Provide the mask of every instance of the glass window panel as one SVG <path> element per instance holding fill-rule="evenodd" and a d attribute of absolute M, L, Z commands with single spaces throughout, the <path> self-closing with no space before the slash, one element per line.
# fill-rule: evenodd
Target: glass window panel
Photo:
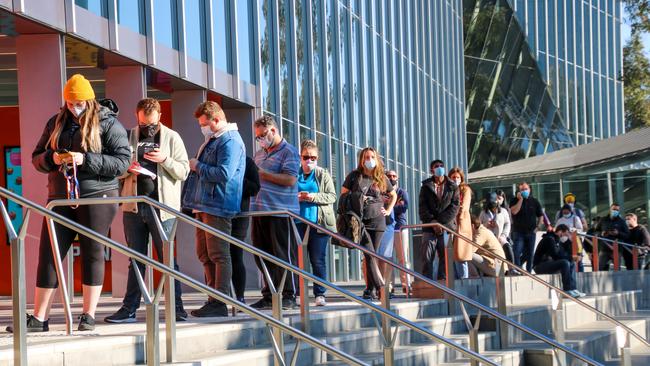
<path fill-rule="evenodd" d="M 306 50 L 305 31 L 304 27 L 306 26 L 304 13 L 303 2 L 305 0 L 295 0 L 295 12 L 296 42 L 297 64 L 297 87 L 299 120 L 301 124 L 308 126 L 312 126 L 313 121 L 307 121 L 307 103 L 311 103 L 307 86 L 307 78 L 306 76 L 307 68 L 305 63 L 307 62 L 305 55 Z"/>
<path fill-rule="evenodd" d="M 140 34 L 145 35 L 144 8 L 144 0 L 117 0 L 117 11 L 118 23 Z"/>
<path fill-rule="evenodd" d="M 255 84 L 254 69 L 251 49 L 253 45 L 252 28 L 252 0 L 237 0 L 237 18 L 238 58 L 239 62 L 238 69 L 240 79 L 249 83 Z"/>
<path fill-rule="evenodd" d="M 188 55 L 191 57 L 204 62 L 207 62 L 205 43 L 206 41 L 206 34 L 205 25 L 206 23 L 204 10 L 205 6 L 204 0 L 184 0 L 185 12 L 185 18 L 186 46 Z"/>
<path fill-rule="evenodd" d="M 546 21 L 548 33 L 548 53 L 551 55 L 557 55 L 556 47 L 556 43 L 558 39 L 559 35 L 556 27 L 557 23 L 556 9 L 556 5 L 555 1 L 547 1 L 547 17 Z"/>
<path fill-rule="evenodd" d="M 348 57 L 348 50 L 349 32 L 347 18 L 347 11 L 345 7 L 341 6 L 340 8 L 339 21 L 340 32 L 339 37 L 340 73 L 341 114 L 340 118 L 342 129 L 342 139 L 346 141 L 350 141 L 348 134 L 350 130 L 349 126 L 350 122 L 349 103 L 351 90 L 350 83 L 348 79 L 349 64 Z"/>
<path fill-rule="evenodd" d="M 294 1 L 292 0 L 284 0 L 277 2 L 279 15 L 279 47 L 280 57 L 279 61 L 280 71 L 281 107 L 282 116 L 293 121 L 295 117 L 290 105 L 291 101 L 291 89 L 292 83 L 290 79 L 289 46 L 290 46 L 288 38 L 289 17 L 288 13 L 288 1 Z"/>
<path fill-rule="evenodd" d="M 330 125 L 330 135 L 339 137 L 338 125 L 337 123 L 340 119 L 339 111 L 336 107 L 339 96 L 337 87 L 335 89 L 335 78 L 334 76 L 338 69 L 339 60 L 336 60 L 335 53 L 335 49 L 337 45 L 338 36 L 334 32 L 337 20 L 334 14 L 335 14 L 333 6 L 337 6 L 336 0 L 320 0 L 323 1 L 327 1 L 326 5 L 326 20 L 327 28 L 326 32 L 327 40 L 327 85 L 329 97 L 329 113 L 330 119 L 328 122 Z M 334 147 L 331 152 L 334 153 Z"/>
<path fill-rule="evenodd" d="M 321 57 L 322 48 L 321 41 L 322 30 L 321 23 L 322 18 L 321 9 L 321 0 L 312 0 L 312 42 L 313 72 L 314 98 L 315 96 L 314 105 L 315 119 L 314 124 L 318 131 L 325 133 L 327 133 L 327 126 L 326 122 L 323 118 L 323 100 L 324 96 L 323 81 L 322 83 L 324 70 Z"/>
<path fill-rule="evenodd" d="M 231 60 L 232 48 L 230 45 L 230 16 L 229 1 L 225 0 L 212 0 L 212 14 L 214 34 L 213 36 L 214 58 L 214 65 L 220 70 L 228 73 L 232 73 L 232 64 Z M 268 62 L 265 58 L 268 57 L 268 49 L 265 49 L 264 42 L 268 42 L 266 32 L 266 18 L 265 9 L 260 9 L 260 27 L 262 30 L 262 60 Z M 262 62 L 263 74 L 267 72 L 264 68 L 264 62 Z M 266 86 L 266 93 L 268 93 L 268 83 Z M 262 4 L 261 7 L 262 8 L 266 5 Z M 266 75 L 262 75 L 263 80 Z M 262 89 L 264 95 L 264 85 Z M 263 3 L 270 1 L 264 0 Z M 266 98 L 265 94 L 262 99 Z"/>
<path fill-rule="evenodd" d="M 154 26 L 154 30 L 155 32 L 154 37 L 156 41 L 170 48 L 178 50 L 177 26 L 176 11 L 176 1 L 172 0 L 153 0 Z"/>
<path fill-rule="evenodd" d="M 258 9 L 259 17 L 260 41 L 261 82 L 262 102 L 263 109 L 278 113 L 275 106 L 275 94 L 273 88 L 275 74 L 274 69 L 273 44 L 271 14 L 272 0 L 260 0 Z M 220 49 L 230 50 L 226 45 L 229 37 L 224 33 L 222 38 L 215 29 L 215 40 L 219 39 L 222 44 L 221 48 L 215 45 L 215 55 L 219 68 L 223 70 L 225 66 L 230 71 L 229 61 L 230 57 L 223 58 L 223 54 L 216 51 Z M 224 9 L 223 16 L 219 18 L 215 17 L 215 26 L 221 23 L 217 19 L 228 19 L 226 8 L 228 1 L 224 0 L 218 0 L 214 3 L 221 3 Z"/>
<path fill-rule="evenodd" d="M 350 130 L 353 131 L 354 143 L 358 145 L 365 144 L 367 143 L 366 135 L 367 129 L 362 127 L 365 121 L 362 119 L 361 102 L 362 104 L 361 95 L 362 94 L 361 87 L 361 62 L 362 58 L 361 56 L 362 48 L 360 23 L 357 18 L 353 18 L 352 21 L 351 48 L 351 60 L 352 82 L 352 119 L 350 122 Z"/>
<path fill-rule="evenodd" d="M 107 18 L 108 16 L 108 11 L 107 4 L 106 0 L 75 0 L 75 4 L 97 15 Z"/>

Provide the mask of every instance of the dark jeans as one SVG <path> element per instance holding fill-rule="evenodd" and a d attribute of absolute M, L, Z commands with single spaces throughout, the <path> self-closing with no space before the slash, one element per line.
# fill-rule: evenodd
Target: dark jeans
<path fill-rule="evenodd" d="M 525 269 L 529 272 L 531 272 L 533 264 L 534 248 L 535 244 L 536 236 L 535 232 L 521 233 L 517 232 L 512 233 L 513 244 L 514 242 L 513 250 L 515 258 L 515 264 L 521 267 L 524 262 L 527 264 Z"/>
<path fill-rule="evenodd" d="M 199 261 L 203 264 L 204 270 L 204 274 L 207 286 L 227 295 L 230 295 L 232 274 L 232 267 L 229 243 L 200 229 L 196 228 L 196 251 Z M 230 218 L 226 218 L 212 215 L 202 212 L 195 214 L 198 220 L 211 227 L 228 235 L 231 235 L 232 222 Z M 221 302 L 211 297 L 207 301 L 214 302 Z"/>
<path fill-rule="evenodd" d="M 613 252 L 608 248 L 602 248 L 605 247 L 601 245 L 599 253 L 599 271 L 605 271 L 609 270 L 610 262 L 613 262 Z M 629 251 L 623 246 L 619 244 L 619 252 L 625 266 L 627 270 L 633 270 L 633 254 Z M 639 260 L 639 269 L 642 269 L 644 263 Z"/>
<path fill-rule="evenodd" d="M 312 268 L 313 274 L 322 279 L 327 280 L 327 268 L 326 259 L 327 249 L 330 237 L 311 228 L 309 232 L 309 237 L 307 245 L 307 249 L 309 253 L 309 257 Z M 314 282 L 313 291 L 314 296 L 324 296 L 326 291 L 325 287 Z M 297 228 L 302 239 L 304 237 L 307 227 L 305 224 L 296 224 Z"/>
<path fill-rule="evenodd" d="M 254 217 L 252 220 L 252 240 L 255 247 L 264 251 L 290 264 L 297 265 L 296 255 L 297 251 L 297 246 L 295 238 L 292 234 L 291 226 L 288 218 L 280 217 Z M 289 270 L 282 290 L 283 298 L 295 299 L 298 284 L 294 274 Z M 285 269 L 277 266 L 267 261 L 264 261 L 276 289 L 280 285 Z M 261 292 L 265 299 L 271 300 L 271 292 L 265 276 L 263 274 L 264 285 Z M 261 273 L 264 273 L 261 265 L 260 258 L 256 256 L 255 260 Z"/>
<path fill-rule="evenodd" d="M 73 210 L 70 206 L 63 206 L 55 207 L 53 211 L 78 223 L 102 235 L 107 236 L 111 225 L 118 208 L 118 204 L 98 204 L 96 205 L 83 205 Z M 103 286 L 105 268 L 104 245 L 85 236 L 79 235 L 82 266 L 82 281 L 85 286 Z M 39 248 L 39 260 L 37 268 L 37 275 L 36 286 L 42 288 L 58 288 L 58 283 L 46 220 L 44 218 L 42 226 Z M 77 232 L 59 224 L 55 223 L 55 230 L 60 254 L 63 258 L 67 254 L 72 243 L 77 236 Z M 113 190 L 86 197 L 86 198 L 109 197 L 118 197 L 118 190 Z"/>
<path fill-rule="evenodd" d="M 544 262 L 537 265 L 534 268 L 536 274 L 551 274 L 560 273 L 562 278 L 563 288 L 564 291 L 568 291 L 576 289 L 576 280 L 575 263 L 566 259 L 562 259 L 558 260 Z"/>
<path fill-rule="evenodd" d="M 237 299 L 243 299 L 244 297 L 246 285 L 246 268 L 244 264 L 243 253 L 243 249 L 235 245 L 231 244 L 230 246 L 230 250 L 232 265 L 232 282 Z M 250 221 L 250 217 L 238 217 L 232 219 L 232 236 L 237 239 L 245 242 L 247 235 Z"/>
<path fill-rule="evenodd" d="M 123 223 L 126 240 L 130 248 L 146 256 L 149 236 L 151 234 L 152 242 L 152 246 L 158 256 L 158 260 L 162 262 L 164 257 L 162 239 L 158 231 L 153 213 L 151 209 L 148 205 L 142 203 L 138 203 L 138 213 L 124 212 L 123 217 Z M 141 292 L 133 265 L 132 261 L 130 261 L 128 273 L 127 287 L 125 296 L 123 300 L 123 306 L 131 312 L 135 312 L 139 308 L 141 300 Z M 177 279 L 175 282 L 175 290 L 176 308 L 183 308 L 181 296 L 181 284 Z M 162 227 L 166 234 L 170 234 L 174 219 L 169 219 L 161 222 Z M 141 275 L 144 275 L 145 269 L 145 265 L 139 262 L 136 263 Z M 179 270 L 178 262 L 174 260 L 174 269 Z"/>
<path fill-rule="evenodd" d="M 428 278 L 434 279 L 434 262 L 436 258 L 438 259 L 437 274 L 437 279 L 446 279 L 446 272 L 445 249 L 446 246 L 444 234 L 437 235 L 431 232 L 423 232 L 422 237 L 421 254 L 423 259 L 424 265 L 422 274 Z"/>

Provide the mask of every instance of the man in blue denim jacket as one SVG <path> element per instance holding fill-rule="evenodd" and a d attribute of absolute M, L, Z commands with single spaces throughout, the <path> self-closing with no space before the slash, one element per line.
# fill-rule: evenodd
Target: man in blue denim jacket
<path fill-rule="evenodd" d="M 226 234 L 231 235 L 232 219 L 240 210 L 246 157 L 245 146 L 235 123 L 228 123 L 224 112 L 217 102 L 208 101 L 199 105 L 194 114 L 198 121 L 205 139 L 197 154 L 197 158 L 193 158 L 189 162 L 191 172 L 183 191 L 182 204 L 184 209 L 192 211 L 198 220 Z M 196 245 L 197 255 L 204 267 L 206 281 L 208 286 L 225 294 L 229 294 L 232 274 L 232 266 L 229 243 L 207 233 L 200 229 L 196 230 Z M 210 297 L 203 307 L 190 313 L 197 317 L 228 316 L 226 304 Z"/>

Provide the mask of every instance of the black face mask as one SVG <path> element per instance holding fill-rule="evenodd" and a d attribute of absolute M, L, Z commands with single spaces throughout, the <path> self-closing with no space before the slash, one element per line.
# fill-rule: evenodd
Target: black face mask
<path fill-rule="evenodd" d="M 140 135 L 148 137 L 153 137 L 158 132 L 159 128 L 159 124 L 157 122 L 156 124 L 152 124 L 145 126 L 139 126 L 139 131 Z"/>
<path fill-rule="evenodd" d="M 397 185 L 398 181 L 396 180 L 389 180 L 392 186 L 395 187 Z"/>

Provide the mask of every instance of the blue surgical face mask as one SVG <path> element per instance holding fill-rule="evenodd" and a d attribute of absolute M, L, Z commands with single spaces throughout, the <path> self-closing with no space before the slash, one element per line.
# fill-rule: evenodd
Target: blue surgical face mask
<path fill-rule="evenodd" d="M 523 190 L 522 189 L 521 194 L 524 199 L 527 199 L 530 195 L 530 191 L 528 190 Z"/>
<path fill-rule="evenodd" d="M 566 218 L 570 218 L 572 216 L 569 212 L 569 214 L 565 214 L 563 215 L 565 219 Z"/>
<path fill-rule="evenodd" d="M 446 172 L 444 167 L 438 167 L 434 169 L 434 174 L 436 177 L 440 177 L 445 175 Z"/>
<path fill-rule="evenodd" d="M 371 170 L 375 168 L 377 164 L 377 163 L 375 159 L 364 160 L 364 165 L 367 169 Z"/>
<path fill-rule="evenodd" d="M 619 210 L 611 210 L 611 214 L 610 212 L 612 218 L 614 218 L 619 217 L 620 213 Z"/>

